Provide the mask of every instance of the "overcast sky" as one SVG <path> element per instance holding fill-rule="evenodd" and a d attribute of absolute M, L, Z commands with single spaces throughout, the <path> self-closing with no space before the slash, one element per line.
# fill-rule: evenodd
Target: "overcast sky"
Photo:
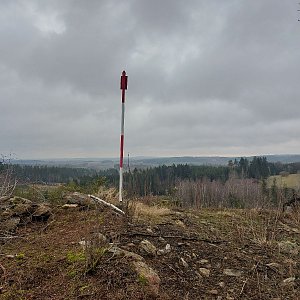
<path fill-rule="evenodd" d="M 132 156 L 197 156 L 210 155 L 233 156 L 292 153 L 300 153 L 300 21 L 300 6 L 296 0 L 125 0 L 69 0 L 29 1 L 0 0 L 0 154 L 13 153 L 18 158 L 109 157 L 117 157 L 119 153 L 120 120 L 121 110 L 119 82 L 122 70 L 126 69 L 129 79 L 126 103 L 125 126 L 125 156 L 129 151 Z"/>

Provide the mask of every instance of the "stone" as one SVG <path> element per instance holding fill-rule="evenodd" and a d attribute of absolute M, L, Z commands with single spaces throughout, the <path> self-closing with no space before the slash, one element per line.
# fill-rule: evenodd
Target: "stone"
<path fill-rule="evenodd" d="M 133 265 L 136 272 L 138 276 L 138 280 L 142 282 L 142 283 L 146 282 L 146 291 L 154 297 L 157 297 L 159 294 L 160 282 L 161 282 L 160 278 L 154 269 L 153 269 L 144 262 L 139 260 L 140 261 L 133 261 Z"/>
<path fill-rule="evenodd" d="M 144 240 L 142 241 L 141 241 L 140 245 L 140 249 L 146 254 L 151 256 L 155 256 L 157 252 L 157 248 L 149 241 L 148 240 Z"/>
<path fill-rule="evenodd" d="M 219 282 L 218 285 L 222 288 L 226 287 L 225 286 L 225 283 L 223 282 Z"/>
<path fill-rule="evenodd" d="M 10 199 L 10 196 L 1 196 L 0 199 L 0 203 L 6 202 L 6 201 Z"/>
<path fill-rule="evenodd" d="M 141 256 L 133 252 L 128 251 L 115 246 L 114 246 L 106 250 L 110 253 L 112 253 L 115 258 L 125 258 L 129 260 L 130 261 L 144 261 L 144 258 Z"/>
<path fill-rule="evenodd" d="M 206 264 L 210 262 L 206 259 L 202 259 L 198 262 L 200 262 L 200 264 Z"/>
<path fill-rule="evenodd" d="M 88 206 L 95 203 L 88 197 L 88 196 L 78 192 L 74 192 L 64 197 L 64 198 L 67 202 L 67 204 L 77 204 L 81 206 Z"/>
<path fill-rule="evenodd" d="M 299 247 L 298 244 L 290 241 L 283 241 L 278 243 L 279 249 L 280 252 L 286 254 L 298 255 L 299 251 Z"/>
<path fill-rule="evenodd" d="M 44 204 L 37 204 L 25 198 L 15 196 L 10 198 L 4 203 L 0 203 L 2 212 L 0 214 L 0 218 L 1 222 L 0 227 L 1 230 L 14 231 L 19 225 L 23 225 L 33 221 L 46 221 L 50 217 L 51 213 L 51 208 Z"/>
<path fill-rule="evenodd" d="M 206 268 L 199 268 L 199 270 L 200 274 L 206 277 L 209 277 L 210 273 L 210 270 Z"/>
<path fill-rule="evenodd" d="M 106 250 L 110 253 L 112 253 L 114 258 L 124 259 L 125 258 L 128 262 L 134 269 L 137 275 L 137 280 L 143 284 L 145 284 L 145 288 L 148 294 L 156 298 L 159 294 L 160 282 L 161 282 L 160 278 L 155 270 L 148 265 L 146 263 L 143 257 L 135 253 L 124 250 L 116 246 L 114 246 Z"/>
<path fill-rule="evenodd" d="M 176 220 L 175 223 L 176 225 L 184 228 L 186 227 L 184 223 L 180 220 Z"/>
<path fill-rule="evenodd" d="M 214 289 L 210 290 L 209 293 L 213 295 L 217 295 L 218 293 L 218 291 Z"/>
<path fill-rule="evenodd" d="M 24 198 L 16 196 L 13 197 L 9 199 L 9 203 L 12 205 L 23 204 L 27 204 L 31 205 L 34 203 L 31 200 Z"/>
<path fill-rule="evenodd" d="M 170 244 L 166 244 L 165 249 L 166 253 L 167 253 L 171 252 L 171 248 Z"/>
<path fill-rule="evenodd" d="M 33 221 L 37 221 L 41 220 L 45 221 L 50 217 L 51 213 L 51 208 L 49 206 L 42 204 L 40 205 L 39 205 L 32 215 L 32 219 Z"/>
<path fill-rule="evenodd" d="M 158 250 L 157 251 L 157 255 L 160 256 L 164 255 L 165 253 L 165 249 L 160 249 Z"/>
<path fill-rule="evenodd" d="M 81 249 L 85 249 L 89 247 L 90 246 L 90 242 L 89 241 L 81 240 L 83 241 L 79 241 L 79 245 L 83 248 Z"/>
<path fill-rule="evenodd" d="M 153 232 L 153 231 L 149 226 L 146 230 L 148 233 L 152 234 Z"/>
<path fill-rule="evenodd" d="M 160 236 L 158 239 L 159 242 L 163 243 L 167 242 L 166 241 L 164 238 Z"/>
<path fill-rule="evenodd" d="M 33 203 L 19 203 L 12 210 L 14 215 L 19 216 L 25 215 L 27 214 L 31 214 L 33 212 L 34 208 L 32 204 Z"/>
<path fill-rule="evenodd" d="M 182 242 L 178 242 L 177 245 L 178 247 L 182 247 L 182 246 L 186 245 L 186 244 Z"/>
<path fill-rule="evenodd" d="M 157 251 L 157 255 L 161 256 L 159 255 L 164 255 L 171 252 L 171 248 L 170 244 L 167 244 L 164 249 L 160 249 Z"/>
<path fill-rule="evenodd" d="M 242 271 L 231 269 L 224 269 L 223 271 L 223 275 L 224 274 L 228 276 L 239 277 L 242 275 Z"/>
<path fill-rule="evenodd" d="M 19 217 L 30 216 L 34 210 L 36 205 L 31 201 L 27 199 L 20 197 L 5 197 L 6 200 L 0 203 L 0 211 L 1 211 L 0 215 L 0 219 L 1 221 L 12 217 Z"/>
<path fill-rule="evenodd" d="M 18 226 L 20 222 L 20 217 L 14 217 L 0 223 L 0 230 L 11 232 L 14 232 Z"/>
<path fill-rule="evenodd" d="M 76 208 L 80 205 L 76 204 L 65 204 L 61 207 L 65 209 L 74 208 Z"/>
<path fill-rule="evenodd" d="M 94 248 L 99 248 L 107 244 L 107 240 L 106 236 L 101 233 L 94 233 L 89 240 L 83 240 L 79 242 L 79 243 L 83 249 Z"/>
<path fill-rule="evenodd" d="M 14 214 L 13 210 L 7 208 L 3 208 L 5 209 L 1 212 L 0 217 L 0 221 L 1 221 L 5 220 L 14 216 Z"/>

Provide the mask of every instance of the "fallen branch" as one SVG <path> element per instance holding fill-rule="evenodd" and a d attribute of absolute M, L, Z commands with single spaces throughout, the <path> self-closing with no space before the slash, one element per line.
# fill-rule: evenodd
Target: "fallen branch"
<path fill-rule="evenodd" d="M 133 232 L 129 233 L 124 233 L 120 235 L 132 236 L 136 236 L 153 237 L 159 237 L 173 239 L 171 238 L 176 238 L 184 240 L 197 241 L 208 242 L 206 243 L 217 244 L 225 243 L 228 241 L 222 240 L 211 240 L 203 238 L 193 237 L 184 236 L 178 235 L 163 235 L 137 232 Z"/>
<path fill-rule="evenodd" d="M 243 294 L 244 290 L 245 287 L 248 281 L 248 277 L 244 282 L 239 295 L 240 296 Z"/>
<path fill-rule="evenodd" d="M 184 278 L 178 273 L 180 272 L 178 272 L 170 265 L 162 261 L 162 263 L 166 265 L 167 267 L 173 271 L 181 278 Z"/>
<path fill-rule="evenodd" d="M 47 230 L 49 226 L 55 222 L 55 220 L 53 220 L 50 222 L 44 227 L 40 230 L 41 233 Z"/>
<path fill-rule="evenodd" d="M 111 208 L 117 212 L 117 213 L 121 213 L 121 214 L 125 215 L 125 212 L 120 209 L 114 205 L 103 200 L 93 195 L 88 195 L 89 197 L 97 202 L 105 205 Z"/>
<path fill-rule="evenodd" d="M 23 238 L 23 236 L 19 236 L 7 231 L 0 231 L 0 240 L 5 240 L 3 241 L 8 240 L 20 238 Z"/>
<path fill-rule="evenodd" d="M 5 240 L 17 238 L 19 238 L 19 236 L 0 236 L 0 239 Z"/>

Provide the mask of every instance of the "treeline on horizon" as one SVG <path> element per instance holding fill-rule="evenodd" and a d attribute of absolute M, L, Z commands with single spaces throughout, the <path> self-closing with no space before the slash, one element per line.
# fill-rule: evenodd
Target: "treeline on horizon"
<path fill-rule="evenodd" d="M 266 157 L 254 157 L 250 160 L 242 157 L 242 158 L 229 161 L 227 166 L 214 166 L 204 165 L 198 166 L 194 165 L 182 164 L 168 166 L 164 165 L 156 167 L 150 167 L 146 169 L 136 169 L 124 173 L 124 187 L 129 195 L 137 195 L 141 196 L 150 195 L 161 195 L 172 194 L 178 181 L 196 181 L 205 179 L 211 182 L 218 181 L 225 183 L 230 177 L 254 179 L 260 180 L 268 177 L 272 175 L 277 175 L 283 171 L 291 173 L 297 173 L 300 168 L 300 162 L 296 163 L 283 164 L 279 162 L 275 163 L 268 162 Z M 82 168 L 75 168 L 60 166 L 43 166 L 13 165 L 14 173 L 20 183 L 38 183 L 45 184 L 68 183 L 85 184 L 98 178 L 105 178 L 104 182 L 108 185 L 118 187 L 119 179 L 119 174 L 117 169 L 112 169 L 97 171 L 92 169 Z M 0 162 L 0 170 L 5 168 L 5 164 Z"/>
<path fill-rule="evenodd" d="M 252 179 L 261 180 L 273 175 L 277 175 L 281 172 L 297 173 L 300 168 L 300 162 L 298 163 L 283 164 L 279 162 L 277 163 L 272 163 L 268 162 L 266 157 L 255 157 L 251 160 L 242 157 L 240 160 L 230 160 L 227 166 L 209 166 L 180 165 L 164 166 L 149 168 L 145 170 L 136 169 L 132 172 L 126 172 L 124 175 L 124 182 L 125 188 L 130 195 L 137 195 L 141 196 L 150 195 L 160 195 L 173 194 L 177 182 L 184 181 L 197 181 L 205 179 L 211 182 L 218 181 L 225 183 L 231 177 L 242 179 Z"/>
<path fill-rule="evenodd" d="M 117 177 L 118 171 L 113 169 L 108 170 L 98 171 L 92 169 L 84 168 L 76 168 L 60 166 L 42 166 L 20 165 L 15 164 L 13 165 L 2 163 L 0 161 L 0 170 L 5 169 L 8 165 L 12 166 L 14 175 L 20 184 L 32 183 L 43 184 L 48 184 L 48 185 L 60 183 L 66 183 L 75 182 L 79 184 L 82 182 L 87 182 L 93 180 L 97 177 L 105 177 L 109 178 L 110 176 Z"/>

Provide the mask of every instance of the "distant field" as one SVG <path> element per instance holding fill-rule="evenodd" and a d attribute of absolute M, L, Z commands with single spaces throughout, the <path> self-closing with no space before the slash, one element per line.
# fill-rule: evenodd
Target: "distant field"
<path fill-rule="evenodd" d="M 285 177 L 280 175 L 273 176 L 270 176 L 267 181 L 268 187 L 272 187 L 271 186 L 273 183 L 274 178 L 276 179 L 276 183 L 278 187 L 283 187 L 285 186 L 289 188 L 300 189 L 300 174 L 291 174 Z"/>

